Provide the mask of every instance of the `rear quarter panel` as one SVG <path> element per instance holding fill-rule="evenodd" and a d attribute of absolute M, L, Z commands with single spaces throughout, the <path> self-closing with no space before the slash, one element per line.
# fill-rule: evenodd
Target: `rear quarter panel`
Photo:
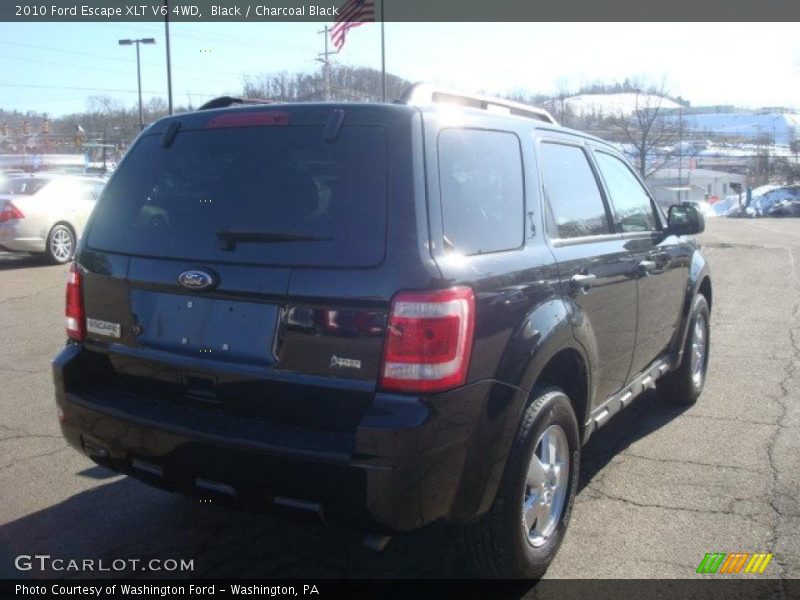
<path fill-rule="evenodd" d="M 488 392 L 480 396 L 475 406 L 463 407 L 463 415 L 469 415 L 471 446 L 467 452 L 460 488 L 450 517 L 456 520 L 485 512 L 493 501 L 521 415 L 537 377 L 548 361 L 558 350 L 568 346 L 578 346 L 573 339 L 568 310 L 561 297 L 557 267 L 552 253 L 544 241 L 544 221 L 542 217 L 539 178 L 535 163 L 533 125 L 526 121 L 459 111 L 457 115 L 426 113 L 424 118 L 428 208 L 431 237 L 430 250 L 442 274 L 442 286 L 466 285 L 472 287 L 476 295 L 475 331 L 467 385 L 484 387 Z M 439 175 L 437 138 L 440 131 L 452 127 L 486 129 L 514 133 L 519 140 L 522 154 L 525 204 L 523 245 L 516 249 L 470 256 L 445 251 Z M 453 408 L 442 405 L 442 411 Z"/>
<path fill-rule="evenodd" d="M 682 356 L 688 330 L 691 305 L 696 295 L 700 292 L 700 288 L 704 280 L 709 280 L 713 291 L 713 283 L 711 279 L 711 271 L 707 260 L 702 254 L 696 241 L 689 239 L 688 242 L 693 248 L 690 261 L 689 276 L 686 282 L 685 295 L 678 326 L 673 340 L 670 347 L 671 353 L 675 358 L 675 365 L 679 364 Z"/>

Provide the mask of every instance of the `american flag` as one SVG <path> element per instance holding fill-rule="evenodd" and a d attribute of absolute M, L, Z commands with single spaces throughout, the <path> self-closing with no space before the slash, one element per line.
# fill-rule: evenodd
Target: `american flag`
<path fill-rule="evenodd" d="M 331 39 L 338 52 L 345 44 L 346 34 L 350 29 L 366 23 L 375 21 L 375 4 L 374 0 L 348 0 L 341 8 L 336 23 L 331 31 Z"/>

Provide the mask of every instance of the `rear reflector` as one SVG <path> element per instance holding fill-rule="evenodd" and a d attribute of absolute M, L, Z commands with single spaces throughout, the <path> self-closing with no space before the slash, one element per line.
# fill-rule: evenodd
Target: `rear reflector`
<path fill-rule="evenodd" d="M 475 306 L 473 289 L 466 287 L 456 287 L 433 292 L 400 292 L 393 300 L 388 322 L 380 383 L 382 389 L 411 393 L 438 392 L 465 384 L 469 364 L 473 338 Z"/>
<path fill-rule="evenodd" d="M 77 341 L 83 341 L 85 337 L 85 317 L 82 296 L 82 277 L 75 263 L 72 263 L 69 269 L 66 290 L 66 330 L 68 338 Z"/>
<path fill-rule="evenodd" d="M 280 126 L 289 124 L 289 113 L 278 111 L 260 111 L 256 112 L 236 112 L 219 115 L 211 119 L 204 127 L 208 128 L 248 127 L 255 126 Z"/>
<path fill-rule="evenodd" d="M 0 210 L 0 223 L 4 223 L 8 222 L 12 220 L 16 220 L 24 218 L 24 214 L 11 202 L 9 201 L 4 204 Z"/>

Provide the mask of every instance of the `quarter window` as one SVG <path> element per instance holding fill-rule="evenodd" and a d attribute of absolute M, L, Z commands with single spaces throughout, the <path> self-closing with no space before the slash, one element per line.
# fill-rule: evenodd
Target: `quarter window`
<path fill-rule="evenodd" d="M 545 190 L 559 238 L 573 238 L 611 233 L 603 199 L 595 177 L 584 150 L 575 146 L 553 143 L 542 143 L 541 148 L 541 157 Z"/>
<path fill-rule="evenodd" d="M 616 221 L 622 232 L 628 232 L 651 231 L 656 229 L 656 221 L 650 198 L 641 184 L 626 164 L 617 157 L 598 151 L 595 155 L 599 169 L 608 189 L 614 209 Z"/>
<path fill-rule="evenodd" d="M 518 138 L 514 134 L 495 131 L 467 129 L 446 129 L 441 132 L 438 139 L 439 172 L 443 222 L 446 247 L 462 254 L 471 255 L 519 248 L 523 244 L 524 228 L 524 192 L 521 150 Z"/>

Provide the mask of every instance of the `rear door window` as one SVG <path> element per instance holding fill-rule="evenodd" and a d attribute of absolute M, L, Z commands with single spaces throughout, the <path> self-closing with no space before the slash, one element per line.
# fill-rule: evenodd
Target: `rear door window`
<path fill-rule="evenodd" d="M 441 132 L 438 139 L 439 173 L 443 223 L 446 247 L 461 254 L 470 255 L 514 249 L 522 247 L 524 232 L 524 192 L 521 147 L 516 135 L 504 132 L 472 129 L 446 129 Z"/>
<path fill-rule="evenodd" d="M 600 172 L 609 193 L 617 226 L 621 232 L 641 232 L 652 231 L 657 228 L 654 210 L 649 196 L 639 181 L 628 166 L 621 159 L 604 152 L 594 152 L 595 158 Z"/>
<path fill-rule="evenodd" d="M 540 149 L 545 194 L 551 210 L 556 236 L 564 239 L 607 234 L 611 232 L 604 201 L 597 180 L 584 150 L 577 146 L 547 142 L 541 144 Z"/>
<path fill-rule="evenodd" d="M 128 254 L 181 259 L 293 266 L 369 266 L 381 263 L 385 252 L 387 209 L 387 134 L 382 126 L 345 126 L 334 143 L 324 141 L 324 126 L 300 125 L 180 130 L 169 148 L 161 148 L 160 135 L 145 136 L 136 144 L 108 184 L 97 206 L 88 241 L 89 248 Z"/>

